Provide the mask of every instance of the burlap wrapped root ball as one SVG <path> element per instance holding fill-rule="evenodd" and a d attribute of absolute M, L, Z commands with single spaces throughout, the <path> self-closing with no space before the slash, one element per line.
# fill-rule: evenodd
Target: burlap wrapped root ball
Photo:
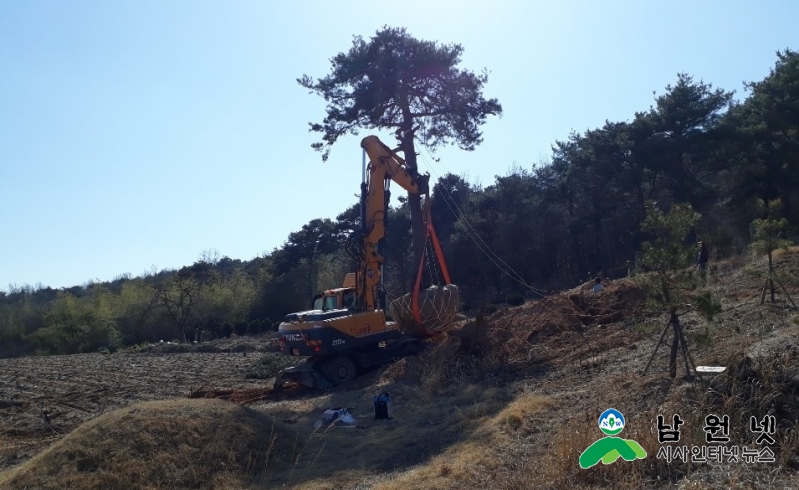
<path fill-rule="evenodd" d="M 403 330 L 414 335 L 430 335 L 442 331 L 452 324 L 460 308 L 459 288 L 455 285 L 447 285 L 442 287 L 438 286 L 433 286 L 420 292 L 418 301 L 421 325 L 414 319 L 411 307 L 412 293 L 401 296 L 390 303 L 389 310 L 394 319 Z"/>

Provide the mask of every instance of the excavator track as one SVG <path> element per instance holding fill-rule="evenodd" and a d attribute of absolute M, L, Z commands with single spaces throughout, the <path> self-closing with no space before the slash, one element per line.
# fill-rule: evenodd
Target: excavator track
<path fill-rule="evenodd" d="M 327 358 L 315 357 L 311 357 L 296 366 L 291 367 L 284 370 L 277 374 L 273 387 L 273 391 L 278 393 L 282 391 L 286 382 L 293 382 L 305 387 L 320 389 L 333 388 L 333 384 L 324 377 L 318 370 Z"/>
<path fill-rule="evenodd" d="M 296 366 L 285 369 L 276 375 L 273 391 L 280 392 L 286 382 L 292 382 L 313 389 L 326 389 L 346 384 L 355 379 L 365 371 L 378 366 L 392 362 L 401 358 L 420 353 L 424 349 L 425 345 L 421 339 L 414 337 L 403 337 L 387 345 L 381 350 L 337 356 L 329 356 L 311 357 Z M 345 364 L 351 365 L 354 370 L 351 376 L 342 374 Z"/>

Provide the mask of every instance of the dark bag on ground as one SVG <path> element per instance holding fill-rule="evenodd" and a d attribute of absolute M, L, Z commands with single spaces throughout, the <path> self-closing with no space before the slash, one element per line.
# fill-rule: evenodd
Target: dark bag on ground
<path fill-rule="evenodd" d="M 375 416 L 375 420 L 382 419 L 393 419 L 392 407 L 393 401 L 391 397 L 390 393 L 383 393 L 383 394 L 373 397 Z"/>

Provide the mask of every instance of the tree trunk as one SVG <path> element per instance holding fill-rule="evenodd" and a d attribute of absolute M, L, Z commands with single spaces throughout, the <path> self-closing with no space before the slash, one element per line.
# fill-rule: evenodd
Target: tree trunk
<path fill-rule="evenodd" d="M 772 246 L 769 242 L 768 249 L 768 264 L 769 268 L 767 277 L 769 282 L 770 293 L 771 303 L 774 304 L 775 302 L 775 293 L 774 284 L 772 276 L 773 267 L 772 256 Z"/>
<path fill-rule="evenodd" d="M 426 242 L 426 233 L 421 204 L 421 195 L 408 193 L 408 205 L 410 209 L 411 217 L 412 238 L 414 263 L 414 275 L 418 267 L 421 262 Z M 415 147 L 413 139 L 412 122 L 407 122 L 402 129 L 403 132 L 399 133 L 400 147 L 404 154 L 406 164 L 410 171 L 419 179 Z M 423 277 L 423 285 L 426 286 L 425 281 Z"/>
<path fill-rule="evenodd" d="M 595 240 L 596 257 L 594 267 L 598 271 L 597 276 L 600 272 L 604 272 L 605 266 L 605 262 L 603 254 L 604 249 L 603 242 L 603 231 L 602 227 L 603 223 L 603 218 L 601 206 L 601 203 L 598 198 L 593 202 L 594 212 Z"/>
<path fill-rule="evenodd" d="M 587 267 L 582 253 L 582 249 L 579 238 L 581 231 L 576 223 L 575 212 L 574 208 L 575 206 L 573 195 L 569 194 L 566 196 L 568 203 L 568 209 L 570 221 L 568 228 L 568 232 L 571 240 L 572 256 L 571 266 L 576 268 L 576 276 L 582 281 L 586 277 Z"/>
<path fill-rule="evenodd" d="M 794 189 L 793 186 L 792 179 L 788 178 L 783 178 L 781 181 L 779 194 L 783 205 L 783 216 L 787 218 L 791 223 L 796 219 L 793 212 L 792 199 Z"/>
<path fill-rule="evenodd" d="M 669 374 L 671 378 L 676 378 L 677 364 L 677 358 L 679 347 L 679 322 L 675 310 L 672 309 L 670 313 L 670 320 L 673 330 L 673 340 L 670 353 L 669 364 Z"/>
<path fill-rule="evenodd" d="M 421 206 L 421 196 L 417 194 L 409 194 L 408 202 L 411 213 L 412 238 L 414 263 L 414 273 L 416 273 L 418 267 L 422 260 L 425 246 L 425 229 Z"/>
<path fill-rule="evenodd" d="M 672 378 L 676 378 L 677 361 L 678 343 L 678 338 L 677 333 L 675 328 L 674 336 L 670 354 L 669 367 L 669 376 Z"/>

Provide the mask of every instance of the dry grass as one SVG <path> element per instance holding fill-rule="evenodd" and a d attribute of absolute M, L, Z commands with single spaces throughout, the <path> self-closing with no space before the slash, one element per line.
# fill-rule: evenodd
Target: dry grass
<path fill-rule="evenodd" d="M 270 418 L 253 410 L 220 400 L 179 400 L 141 403 L 106 414 L 86 423 L 26 463 L 0 476 L 0 488 L 71 489 L 110 488 L 116 489 L 227 488 L 242 488 L 266 480 L 275 466 L 286 463 L 290 457 L 292 437 Z"/>
<path fill-rule="evenodd" d="M 417 489 L 443 489 L 476 488 L 480 486 L 491 488 L 519 488 L 512 472 L 507 471 L 509 461 L 506 457 L 514 444 L 537 431 L 542 425 L 546 425 L 546 410 L 552 406 L 552 399 L 527 393 L 520 396 L 507 405 L 504 409 L 492 416 L 474 410 L 463 415 L 479 422 L 466 440 L 450 447 L 443 453 L 391 480 L 383 483 L 375 487 L 384 490 Z M 497 478 L 501 475 L 505 479 L 504 483 Z"/>
<path fill-rule="evenodd" d="M 588 470 L 581 469 L 577 463 L 580 453 L 601 435 L 596 428 L 595 416 L 606 407 L 594 403 L 581 417 L 575 414 L 561 425 L 572 429 L 557 432 L 531 482 L 538 482 L 538 488 L 649 488 L 665 484 L 681 484 L 683 488 L 768 488 L 779 483 L 787 488 L 796 485 L 795 472 L 799 467 L 799 434 L 796 420 L 799 415 L 799 356 L 796 347 L 789 346 L 781 352 L 773 352 L 757 361 L 745 356 L 731 366 L 726 374 L 715 378 L 709 384 L 659 381 L 655 378 L 632 383 L 633 392 L 641 393 L 657 391 L 657 395 L 648 400 L 642 399 L 633 404 L 623 403 L 618 407 L 624 414 L 636 414 L 628 422 L 622 437 L 637 441 L 649 452 L 646 460 L 631 462 L 618 461 L 610 465 L 599 465 Z M 670 463 L 656 457 L 661 444 L 657 440 L 655 422 L 658 415 L 664 415 L 667 420 L 676 413 L 685 421 L 679 445 L 702 446 L 707 445 L 702 428 L 708 414 L 726 415 L 730 417 L 730 445 L 754 448 L 756 435 L 748 430 L 751 415 L 761 419 L 764 415 L 773 414 L 777 418 L 776 444 L 770 447 L 776 452 L 777 463 L 752 465 L 730 463 L 714 464 L 674 461 Z M 605 388 L 605 398 L 624 400 L 624 392 L 611 386 Z M 660 390 L 652 390 L 658 384 L 662 385 Z"/>
<path fill-rule="evenodd" d="M 787 254 L 795 254 L 799 253 L 799 245 L 789 246 L 787 249 L 777 249 L 772 252 L 772 259 L 777 258 L 783 256 Z"/>

